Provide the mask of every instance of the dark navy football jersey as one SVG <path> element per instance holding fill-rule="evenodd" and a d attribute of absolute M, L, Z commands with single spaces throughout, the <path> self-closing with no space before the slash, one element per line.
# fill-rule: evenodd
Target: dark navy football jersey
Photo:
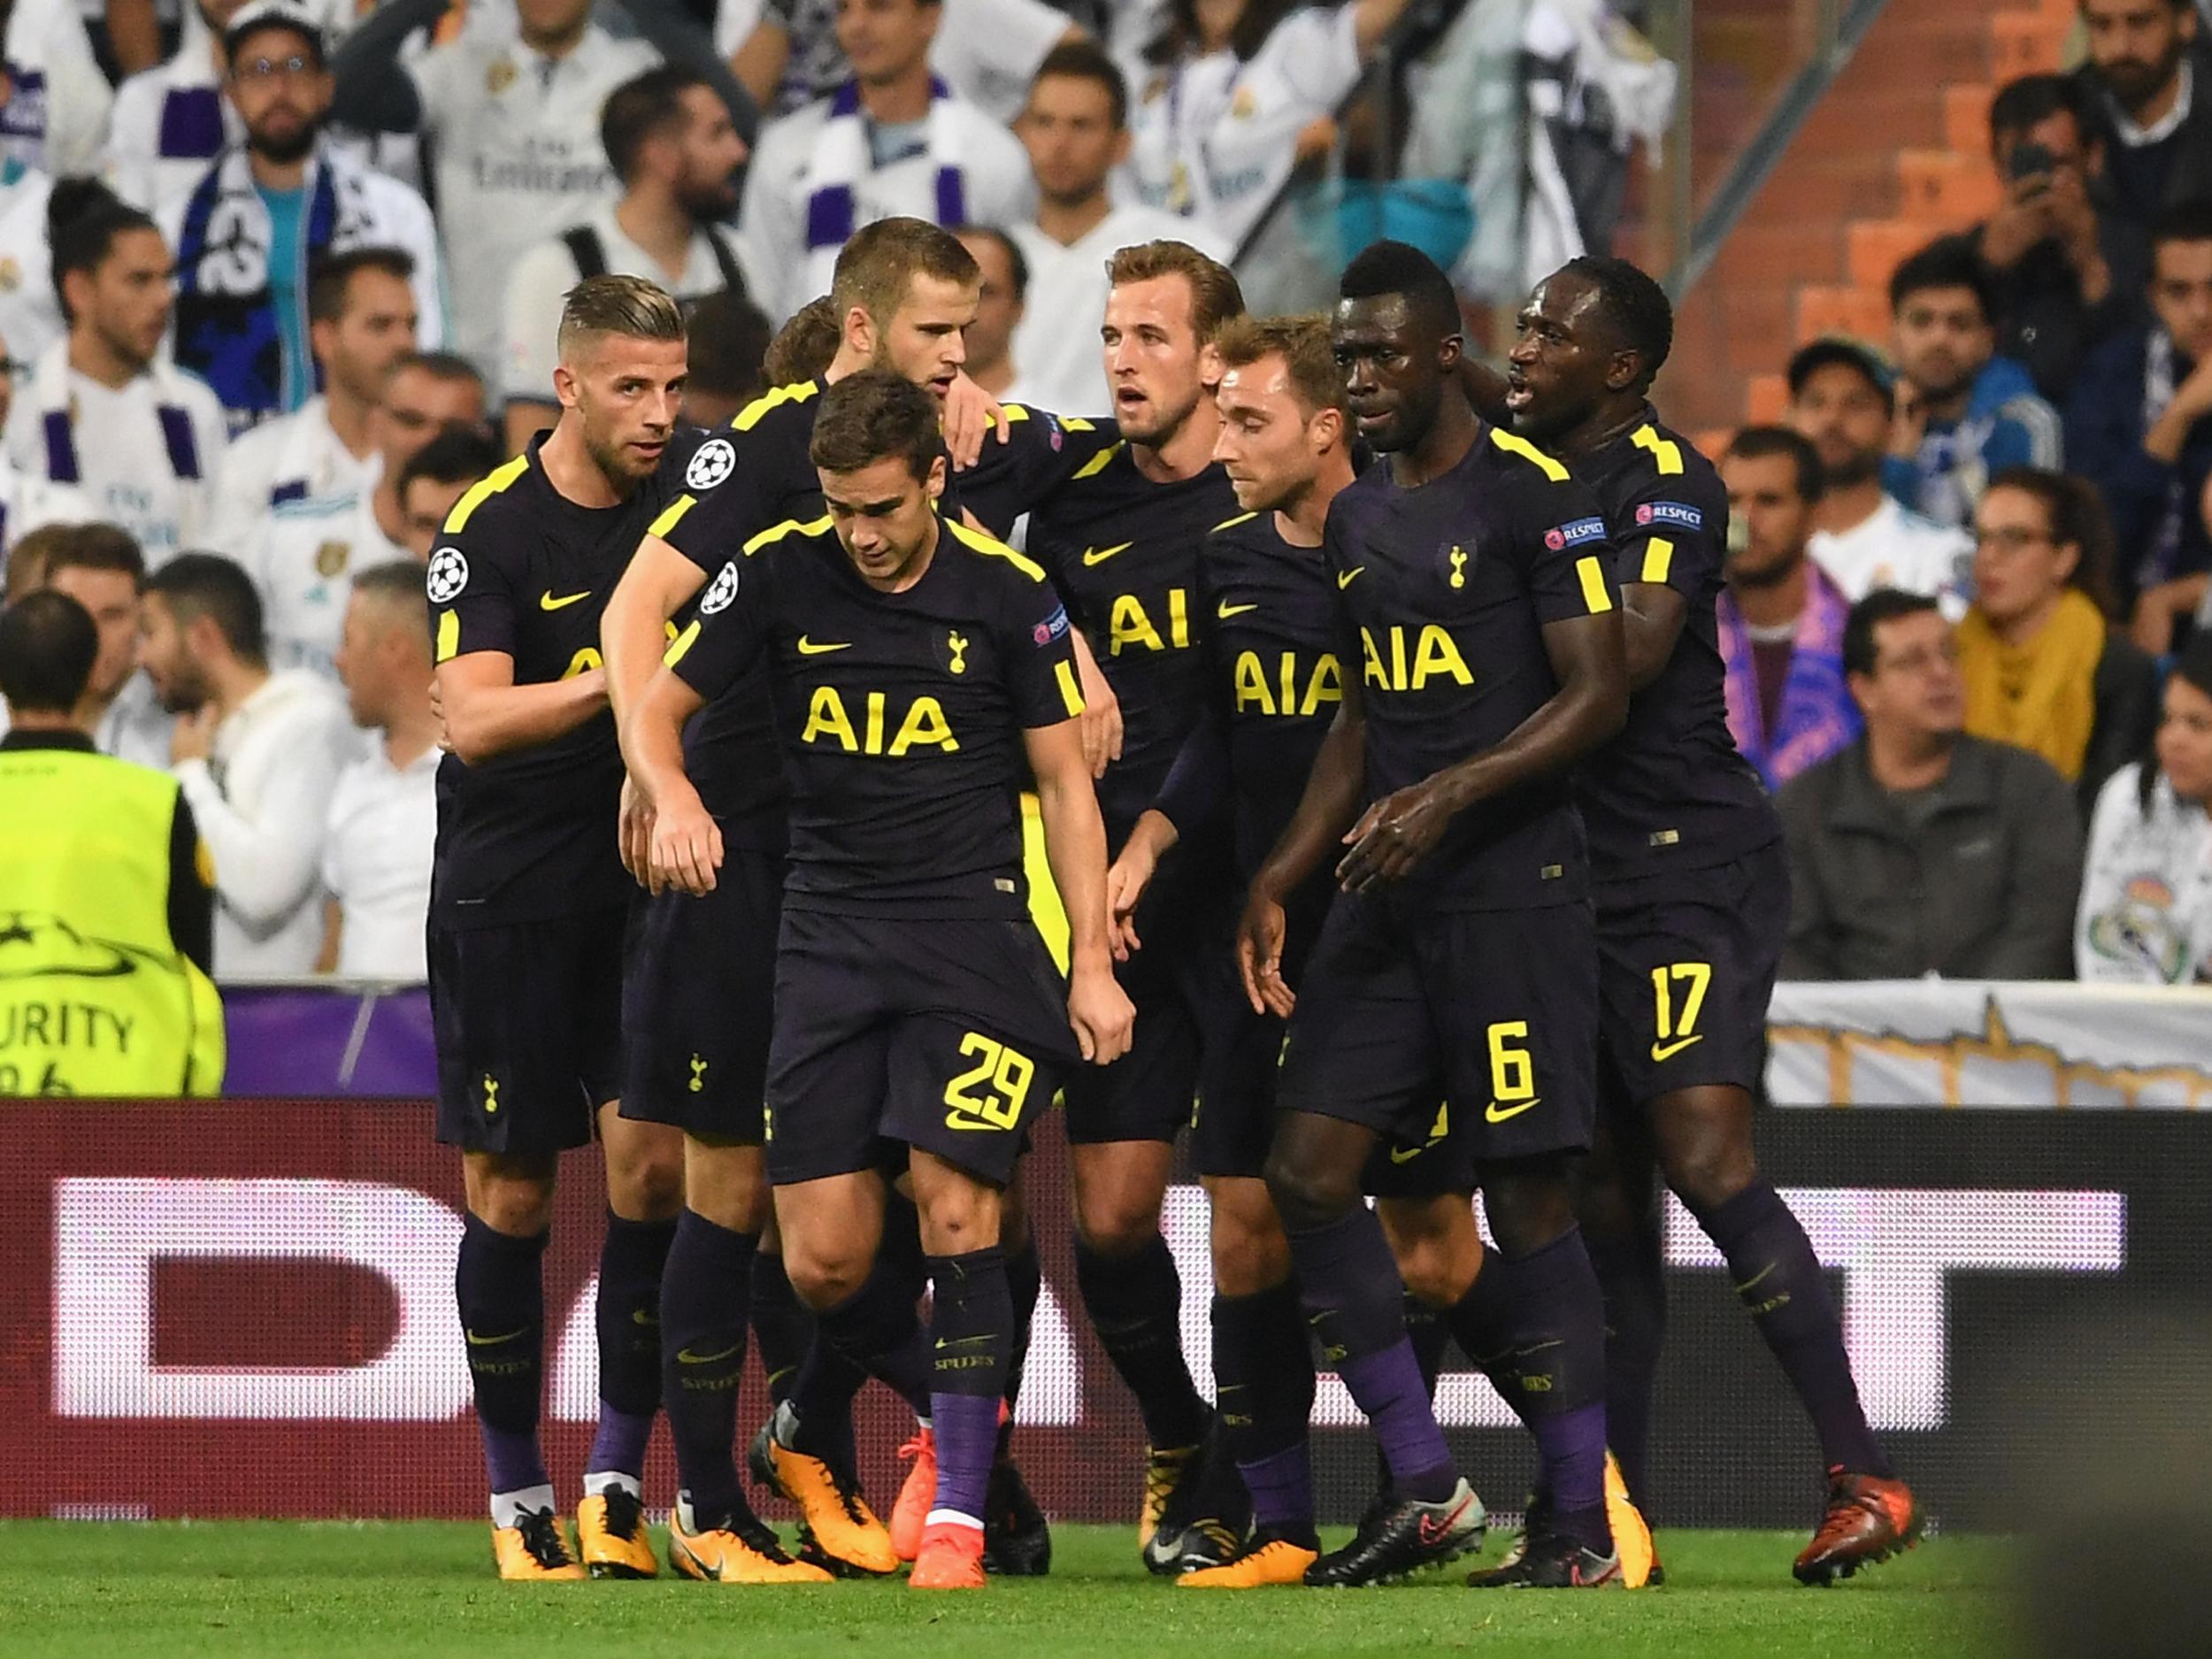
<path fill-rule="evenodd" d="M 728 427 L 709 437 L 687 469 L 686 491 L 650 528 L 708 575 L 702 603 L 723 583 L 733 583 L 748 541 L 789 521 L 810 522 L 825 511 L 818 476 L 808 452 L 826 381 L 818 378 L 772 389 L 741 410 Z M 772 849 L 781 847 L 787 795 L 767 715 L 766 680 L 758 673 L 733 685 L 696 717 L 686 732 L 686 765 L 704 803 L 723 826 L 726 842 Z M 949 476 L 941 510 L 952 520 L 966 508 L 997 537 L 1111 441 L 1112 428 L 1010 404 L 1008 440 L 987 439 L 976 467 Z M 696 614 L 695 606 L 675 619 L 680 629 Z"/>
<path fill-rule="evenodd" d="M 517 686 L 558 681 L 601 666 L 600 622 L 605 603 L 647 526 L 677 490 L 697 434 L 673 444 L 658 471 L 620 505 L 595 509 L 570 502 L 548 480 L 538 457 L 542 436 L 465 494 L 449 515 L 427 566 L 426 583 L 437 663 L 485 651 L 509 655 Z M 468 926 L 537 920 L 625 902 L 634 888 L 619 861 L 615 825 L 624 771 L 611 715 L 603 710 L 555 740 L 469 765 L 449 753 L 440 764 L 433 914 L 442 926 Z"/>
<path fill-rule="evenodd" d="M 1665 585 L 1681 595 L 1687 611 L 1680 635 L 1659 678 L 1634 695 L 1624 731 L 1582 766 L 1577 782 L 1594 878 L 1601 883 L 1725 863 L 1779 838 L 1780 822 L 1755 772 L 1736 748 L 1726 723 L 1725 666 L 1717 644 L 1717 602 L 1723 589 L 1729 503 L 1717 470 L 1689 442 L 1660 425 L 1654 418 L 1571 466 L 1599 500 L 1615 548 L 1615 582 Z"/>
<path fill-rule="evenodd" d="M 1548 623 L 1608 612 L 1615 607 L 1606 526 L 1589 492 L 1559 462 L 1514 434 L 1485 425 L 1465 457 L 1440 478 L 1410 490 L 1393 483 L 1387 463 L 1373 467 L 1333 501 L 1324 549 L 1356 641 L 1366 727 L 1366 789 L 1371 800 L 1410 786 L 1497 744 L 1558 692 L 1541 634 Z M 1434 905 L 1461 909 L 1508 909 L 1569 902 L 1589 891 L 1583 833 L 1566 777 L 1541 780 L 1465 809 L 1400 891 Z"/>
<path fill-rule="evenodd" d="M 1038 565 L 964 526 L 944 524 L 931 564 L 913 588 L 892 595 L 872 588 L 856 573 L 826 517 L 754 536 L 726 589 L 717 588 L 668 653 L 674 672 L 710 700 L 764 664 L 770 683 L 774 733 L 792 787 L 787 906 L 911 916 L 1020 918 L 1026 914 L 1018 793 L 1027 768 L 1021 732 L 1071 720 L 1082 710 L 1069 618 Z"/>
<path fill-rule="evenodd" d="M 1177 763 L 1157 803 L 1185 835 L 1225 804 L 1231 818 L 1236 866 L 1248 879 L 1296 812 L 1318 749 L 1343 702 L 1344 626 L 1333 580 L 1320 548 L 1294 546 L 1282 538 L 1271 512 L 1241 514 L 1214 529 L 1201 548 L 1200 593 L 1205 622 L 1203 709 L 1201 727 Z"/>
<path fill-rule="evenodd" d="M 1219 465 L 1210 465 L 1190 479 L 1159 484 L 1140 473 L 1126 445 L 1118 442 L 1094 456 L 1031 515 L 1029 552 L 1049 572 L 1121 706 L 1124 753 L 1097 786 L 1110 843 L 1118 849 L 1135 820 L 1154 800 L 1196 718 L 1203 675 L 1198 650 L 1209 625 L 1202 609 L 1198 549 L 1210 529 L 1239 513 L 1233 488 Z"/>

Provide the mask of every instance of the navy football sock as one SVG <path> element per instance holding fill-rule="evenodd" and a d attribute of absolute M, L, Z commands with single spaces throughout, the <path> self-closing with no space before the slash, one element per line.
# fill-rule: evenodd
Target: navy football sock
<path fill-rule="evenodd" d="M 831 1455 L 850 1442 L 850 1370 L 836 1363 L 839 1356 L 856 1363 L 907 1400 L 918 1417 L 928 1417 L 931 1369 L 926 1340 L 918 1317 L 914 1289 L 896 1263 L 888 1276 L 880 1263 L 858 1291 L 840 1304 L 817 1312 L 819 1337 L 790 1399 L 803 1427 L 799 1448 L 822 1447 L 818 1455 Z"/>
<path fill-rule="evenodd" d="M 1149 1445 L 1159 1449 L 1198 1445 L 1207 1432 L 1208 1411 L 1193 1382 L 1181 1348 L 1179 1275 L 1165 1240 L 1156 1234 L 1134 1256 L 1110 1258 L 1076 1240 L 1075 1257 L 1078 1288 L 1103 1349 L 1136 1400 Z"/>
<path fill-rule="evenodd" d="M 1291 1230 L 1288 1234 L 1302 1302 L 1328 1362 L 1333 1364 L 1375 1432 L 1398 1493 L 1418 1501 L 1435 1502 L 1449 1498 L 1458 1479 L 1403 1326 L 1403 1286 L 1380 1224 L 1371 1210 L 1358 1205 L 1341 1217 L 1317 1228 Z"/>
<path fill-rule="evenodd" d="M 1216 1295 L 1211 1308 L 1217 1424 L 1252 1499 L 1255 1524 L 1305 1542 L 1313 1532 L 1315 1505 L 1310 1467 L 1309 1425 L 1317 1386 L 1305 1321 L 1294 1286 L 1288 1282 L 1242 1298 Z"/>
<path fill-rule="evenodd" d="M 1648 1457 L 1658 1366 L 1666 1323 L 1666 1296 L 1660 1225 L 1655 1217 L 1625 1236 L 1586 1234 L 1589 1254 L 1604 1298 L 1607 1323 L 1606 1432 L 1632 1498 L 1641 1507 L 1648 1503 Z"/>
<path fill-rule="evenodd" d="M 697 1524 L 710 1528 L 726 1520 L 742 1496 L 734 1458 L 738 1397 L 744 1362 L 748 1292 L 757 1241 L 687 1209 L 680 1213 L 664 1273 L 660 1302 L 663 1389 L 680 1486 L 689 1494 Z"/>
<path fill-rule="evenodd" d="M 1605 1415 L 1605 1340 L 1602 1297 L 1578 1228 L 1571 1228 L 1550 1243 L 1510 1263 L 1509 1278 L 1518 1340 L 1515 1356 L 1521 1412 L 1538 1444 L 1555 1526 L 1594 1551 L 1610 1553 L 1609 1531 L 1604 1507 Z"/>
<path fill-rule="evenodd" d="M 1826 1467 L 1891 1479 L 1893 1472 L 1865 1419 L 1842 1340 L 1839 1317 L 1823 1272 L 1803 1228 L 1770 1185 L 1762 1180 L 1709 1211 L 1692 1212 L 1728 1263 L 1732 1282 L 1812 1418 Z"/>
<path fill-rule="evenodd" d="M 791 1285 L 780 1252 L 759 1250 L 753 1256 L 751 1272 L 750 1320 L 771 1402 L 779 1403 L 791 1394 L 813 1336 L 814 1320 Z"/>
<path fill-rule="evenodd" d="M 600 1411 L 594 1442 L 586 1463 L 587 1474 L 619 1473 L 641 1482 L 646 1449 L 661 1396 L 659 1306 L 662 1275 L 676 1229 L 674 1221 L 644 1222 L 626 1219 L 610 1211 L 603 1240 L 595 1312 L 599 1359 Z"/>
<path fill-rule="evenodd" d="M 1003 1250 L 1011 1310 L 1012 1328 L 1004 1395 L 1007 1412 L 998 1432 L 998 1455 L 1006 1456 L 1029 1353 L 1035 1309 L 1041 1293 L 1041 1266 L 1033 1235 L 1019 1246 Z"/>
<path fill-rule="evenodd" d="M 526 1238 L 500 1233 L 472 1214 L 467 1215 L 456 1266 L 456 1292 L 490 1488 L 495 1494 L 516 1492 L 549 1483 L 537 1436 L 541 1394 L 544 1309 L 541 1263 L 550 1232 Z"/>
<path fill-rule="evenodd" d="M 1495 1249 L 1486 1252 L 1474 1281 L 1458 1303 L 1444 1312 L 1444 1321 L 1471 1364 L 1488 1379 L 1502 1399 L 1517 1414 L 1522 1414 L 1523 1401 L 1513 1357 L 1517 1337 L 1511 1269 Z"/>
<path fill-rule="evenodd" d="M 980 1525 L 983 1516 L 1010 1348 L 1012 1310 L 1002 1252 L 995 1247 L 949 1256 L 929 1256 L 928 1266 L 933 1290 L 930 1415 L 935 1435 L 938 1474 L 931 1518 L 956 1517 Z"/>
<path fill-rule="evenodd" d="M 1423 1382 L 1432 1401 L 1451 1334 L 1443 1310 L 1436 1309 L 1409 1294 L 1404 1299 L 1402 1315 L 1408 1339 L 1411 1344 Z"/>

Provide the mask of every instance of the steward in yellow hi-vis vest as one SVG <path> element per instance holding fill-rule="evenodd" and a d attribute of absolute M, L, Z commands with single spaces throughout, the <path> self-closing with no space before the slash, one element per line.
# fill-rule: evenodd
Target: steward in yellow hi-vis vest
<path fill-rule="evenodd" d="M 216 1094 L 223 1079 L 225 1041 L 220 1002 L 207 972 L 212 912 L 211 869 L 178 785 L 165 774 L 97 754 L 89 738 L 74 730 L 22 726 L 27 711 L 12 709 L 18 726 L 0 741 L 0 1095 L 162 1096 Z"/>

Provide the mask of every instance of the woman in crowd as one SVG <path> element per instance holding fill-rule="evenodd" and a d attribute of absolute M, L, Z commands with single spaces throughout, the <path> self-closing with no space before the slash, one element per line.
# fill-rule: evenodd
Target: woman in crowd
<path fill-rule="evenodd" d="M 2076 932 L 2077 977 L 2085 981 L 2145 984 L 2212 982 L 2212 822 L 2206 810 L 2212 795 L 2212 638 L 2200 634 L 2185 648 L 2163 690 L 2163 714 L 2149 758 L 2122 769 L 2106 784 L 2097 803 L 2091 830 Z"/>
<path fill-rule="evenodd" d="M 2077 787 L 2085 816 L 2112 774 L 2142 750 L 2156 718 L 2156 676 L 2152 664 L 2109 620 L 2110 526 L 2093 485 L 2081 479 L 2038 469 L 2015 468 L 1998 473 L 1985 493 L 1976 515 L 1975 602 L 1958 630 L 1960 661 L 1967 688 L 1966 730 L 1975 737 L 2013 744 L 2039 754 Z"/>
<path fill-rule="evenodd" d="M 1333 114 L 1406 9 L 1409 0 L 1348 0 L 1339 7 L 1302 7 L 1294 0 L 1166 0 L 1157 34 L 1122 65 L 1131 90 L 1129 175 L 1147 204 L 1201 220 L 1234 249 L 1240 249 L 1298 163 L 1326 153 L 1334 140 Z"/>

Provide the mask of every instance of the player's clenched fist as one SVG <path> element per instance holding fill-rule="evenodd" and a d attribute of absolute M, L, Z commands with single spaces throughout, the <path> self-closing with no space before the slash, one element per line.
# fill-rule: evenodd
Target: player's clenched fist
<path fill-rule="evenodd" d="M 1084 1060 L 1103 1067 L 1126 1054 L 1132 1043 L 1135 1013 L 1133 1004 L 1110 970 L 1078 967 L 1071 974 L 1067 1012 Z"/>
<path fill-rule="evenodd" d="M 725 853 L 721 830 L 695 794 L 687 792 L 687 798 L 656 804 L 649 841 L 647 888 L 655 895 L 672 888 L 699 896 L 713 890 Z"/>

